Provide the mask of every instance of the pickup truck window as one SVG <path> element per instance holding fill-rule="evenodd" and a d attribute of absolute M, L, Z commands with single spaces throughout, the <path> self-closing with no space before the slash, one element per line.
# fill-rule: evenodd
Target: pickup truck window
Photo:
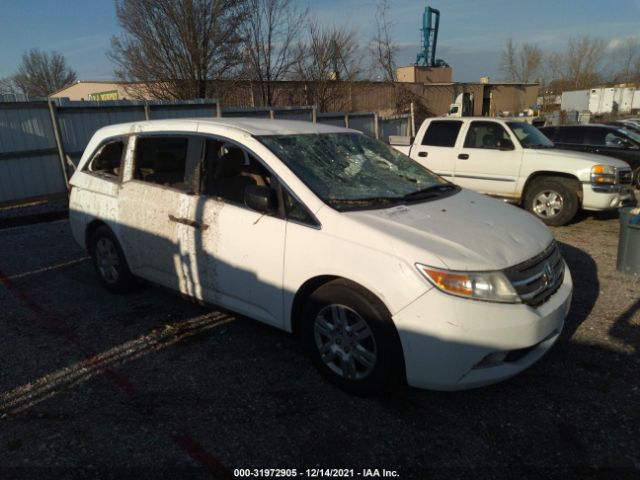
<path fill-rule="evenodd" d="M 456 140 L 459 132 L 462 125 L 462 121 L 452 121 L 449 120 L 445 121 L 432 121 L 429 125 L 422 141 L 422 145 L 438 146 L 443 147 L 451 147 L 455 146 Z"/>
<path fill-rule="evenodd" d="M 464 148 L 493 149 L 501 148 L 511 142 L 508 134 L 500 124 L 493 122 L 473 121 L 470 126 L 464 142 Z"/>
<path fill-rule="evenodd" d="M 457 192 L 458 188 L 447 182 L 429 171 L 403 154 L 378 141 L 361 134 L 340 133 L 312 134 L 263 136 L 255 137 L 260 141 L 278 157 L 323 201 L 338 210 L 346 210 L 387 207 L 397 203 L 422 201 Z"/>
<path fill-rule="evenodd" d="M 524 122 L 507 122 L 508 127 L 510 128 L 517 138 L 523 148 L 551 148 L 555 146 L 543 133 L 531 124 Z"/>

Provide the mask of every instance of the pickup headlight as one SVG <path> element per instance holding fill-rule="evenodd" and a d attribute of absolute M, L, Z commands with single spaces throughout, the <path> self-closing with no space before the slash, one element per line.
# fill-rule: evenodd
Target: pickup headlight
<path fill-rule="evenodd" d="M 427 280 L 440 290 L 451 295 L 479 300 L 506 303 L 519 303 L 521 300 L 511 283 L 502 272 L 497 271 L 491 272 L 477 272 L 453 271 L 435 268 L 420 264 L 415 265 Z"/>
<path fill-rule="evenodd" d="M 591 168 L 591 182 L 595 184 L 615 184 L 616 180 L 616 167 L 611 166 L 607 165 L 602 165 L 598 164 Z"/>

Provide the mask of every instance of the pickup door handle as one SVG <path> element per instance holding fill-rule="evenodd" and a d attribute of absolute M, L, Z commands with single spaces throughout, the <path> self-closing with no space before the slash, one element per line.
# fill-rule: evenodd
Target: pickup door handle
<path fill-rule="evenodd" d="M 459 154 L 458 157 L 458 159 L 464 160 L 469 159 L 469 154 Z"/>
<path fill-rule="evenodd" d="M 170 221 L 186 225 L 197 229 L 204 230 L 208 229 L 209 225 L 199 222 L 185 218 L 180 218 L 170 214 L 169 213 L 168 217 Z"/>
<path fill-rule="evenodd" d="M 418 153 L 418 157 L 426 157 L 428 156 L 428 152 L 425 152 L 423 151 Z"/>

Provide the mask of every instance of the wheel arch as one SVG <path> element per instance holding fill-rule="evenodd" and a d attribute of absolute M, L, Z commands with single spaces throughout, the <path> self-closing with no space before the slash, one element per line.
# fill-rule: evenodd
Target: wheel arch
<path fill-rule="evenodd" d="M 530 175 L 527 179 L 522 192 L 520 204 L 524 205 L 530 188 L 537 181 L 541 179 L 563 179 L 573 181 L 577 184 L 576 192 L 579 203 L 579 207 L 581 207 L 583 198 L 582 190 L 580 187 L 581 183 L 577 176 L 568 173 L 553 171 L 536 171 Z"/>
<path fill-rule="evenodd" d="M 322 286 L 332 281 L 344 278 L 336 275 L 319 275 L 306 280 L 298 289 L 294 297 L 290 313 L 290 325 L 292 333 L 297 336 L 300 334 L 301 320 L 301 315 L 307 300 L 312 293 Z"/>
<path fill-rule="evenodd" d="M 342 284 L 345 287 L 349 287 L 353 290 L 360 290 L 370 298 L 369 305 L 377 310 L 388 319 L 388 325 L 392 330 L 389 331 L 394 338 L 386 337 L 390 342 L 391 350 L 394 359 L 394 366 L 395 370 L 394 375 L 399 376 L 393 381 L 398 381 L 403 384 L 406 384 L 406 368 L 404 354 L 404 349 L 397 326 L 393 320 L 390 310 L 380 296 L 362 284 L 345 277 L 334 275 L 321 275 L 309 279 L 298 289 L 292 305 L 291 314 L 291 325 L 293 334 L 302 339 L 303 323 L 302 313 L 305 307 L 305 303 L 313 293 L 323 286 L 334 282 Z"/>
<path fill-rule="evenodd" d="M 88 252 L 90 249 L 90 241 L 93 234 L 97 229 L 103 226 L 107 228 L 113 232 L 113 230 L 107 223 L 102 220 L 98 219 L 94 219 L 88 223 L 85 231 L 84 240 L 85 244 L 85 248 Z"/>
<path fill-rule="evenodd" d="M 317 275 L 305 281 L 298 289 L 295 295 L 290 312 L 290 325 L 292 333 L 297 336 L 300 332 L 301 320 L 301 315 L 307 300 L 312 293 L 324 285 L 333 281 L 340 280 L 351 286 L 364 290 L 377 299 L 380 308 L 384 308 L 386 314 L 391 318 L 390 309 L 380 297 L 380 296 L 366 286 L 360 283 L 345 277 L 337 275 Z"/>

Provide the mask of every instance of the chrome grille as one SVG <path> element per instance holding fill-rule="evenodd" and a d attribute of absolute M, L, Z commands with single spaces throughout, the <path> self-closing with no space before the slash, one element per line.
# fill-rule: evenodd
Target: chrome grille
<path fill-rule="evenodd" d="M 542 253 L 518 265 L 509 268 L 504 272 L 510 281 L 524 303 L 533 306 L 538 306 L 547 301 L 552 294 L 556 292 L 559 287 L 562 283 L 564 276 L 564 263 L 560 251 L 555 241 L 549 246 Z"/>
<path fill-rule="evenodd" d="M 619 171 L 618 172 L 618 182 L 621 184 L 632 184 L 633 174 L 631 170 L 621 170 Z"/>

